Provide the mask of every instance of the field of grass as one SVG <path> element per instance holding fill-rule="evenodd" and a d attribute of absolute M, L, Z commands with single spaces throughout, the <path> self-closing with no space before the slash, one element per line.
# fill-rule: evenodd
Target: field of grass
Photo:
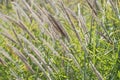
<path fill-rule="evenodd" d="M 0 80 L 120 80 L 120 0 L 0 0 Z"/>

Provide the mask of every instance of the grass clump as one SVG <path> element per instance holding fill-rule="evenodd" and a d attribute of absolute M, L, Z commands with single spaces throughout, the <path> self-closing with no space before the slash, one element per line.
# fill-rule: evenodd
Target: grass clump
<path fill-rule="evenodd" d="M 120 17 L 119 13 L 120 7 L 119 0 L 111 1 L 113 0 L 97 0 L 99 1 L 93 0 L 80 0 L 82 1 L 76 0 L 77 1 L 69 0 L 45 0 L 41 1 L 37 0 L 15 0 L 13 1 L 9 1 L 9 4 L 5 5 L 6 3 L 3 1 L 0 6 L 0 79 L 3 80 L 11 79 L 14 80 L 18 79 L 19 80 L 119 80 L 120 78 L 120 38 L 119 31 L 120 33 Z"/>

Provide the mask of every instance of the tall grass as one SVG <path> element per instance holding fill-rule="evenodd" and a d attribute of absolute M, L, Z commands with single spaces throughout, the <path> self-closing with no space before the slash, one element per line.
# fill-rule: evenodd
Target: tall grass
<path fill-rule="evenodd" d="M 0 80 L 6 80 L 10 79 L 14 80 L 119 80 L 120 78 L 120 64 L 119 66 L 120 60 L 120 34 L 119 36 L 120 28 L 120 24 L 119 11 L 120 7 L 119 0 L 114 0 L 116 1 L 110 0 L 80 0 L 82 1 L 76 0 L 77 1 L 71 0 L 31 0 L 16 0 L 12 1 L 9 1 L 9 5 L 7 2 L 7 8 L 4 1 L 0 6 L 0 63 Z"/>

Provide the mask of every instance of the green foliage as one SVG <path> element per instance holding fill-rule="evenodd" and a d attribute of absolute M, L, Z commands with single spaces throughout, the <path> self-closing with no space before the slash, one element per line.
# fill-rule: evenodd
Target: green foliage
<path fill-rule="evenodd" d="M 61 0 L 16 0 L 12 1 L 8 0 L 1 0 L 0 7 L 0 80 L 58 80 L 120 80 L 120 34 L 119 36 L 120 30 L 120 16 L 119 12 L 120 8 L 120 4 L 119 0 Z M 5 2 L 5 1 L 9 1 L 10 2 Z"/>

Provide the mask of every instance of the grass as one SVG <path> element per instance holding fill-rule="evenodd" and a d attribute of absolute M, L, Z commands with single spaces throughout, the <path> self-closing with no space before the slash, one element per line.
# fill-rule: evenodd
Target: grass
<path fill-rule="evenodd" d="M 82 1 L 77 0 L 73 1 L 74 0 L 45 0 L 41 1 L 35 0 L 15 0 L 13 1 L 9 1 L 8 3 L 3 1 L 0 5 L 0 80 L 119 80 L 120 78 L 120 34 L 119 36 L 120 28 L 120 19 L 119 15 L 120 5 L 120 0 L 97 0 L 99 1 L 93 0 L 80 0 Z"/>

